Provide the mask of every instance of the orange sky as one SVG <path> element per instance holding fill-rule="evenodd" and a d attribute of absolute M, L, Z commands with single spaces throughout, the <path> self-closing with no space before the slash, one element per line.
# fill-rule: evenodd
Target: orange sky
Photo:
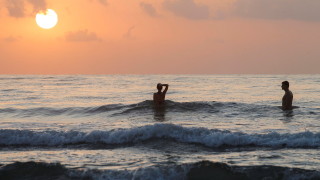
<path fill-rule="evenodd" d="M 0 74 L 168 74 L 243 74 L 248 74 L 320 73 L 320 1 L 290 0 L 156 0 L 149 1 L 142 0 L 0 0 Z M 59 21 L 56 27 L 46 30 L 38 27 L 35 21 L 35 16 L 38 10 L 50 8 L 56 11 L 59 17 Z"/>

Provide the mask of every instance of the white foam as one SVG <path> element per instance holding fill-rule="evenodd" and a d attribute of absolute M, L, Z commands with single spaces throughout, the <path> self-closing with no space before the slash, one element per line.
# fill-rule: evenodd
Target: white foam
<path fill-rule="evenodd" d="M 42 132 L 25 130 L 0 130 L 0 145 L 32 145 L 55 146 L 70 144 L 86 143 L 91 144 L 101 143 L 108 144 L 122 144 L 139 142 L 153 138 L 169 138 L 180 142 L 191 143 L 197 143 L 212 147 L 219 147 L 224 145 L 233 146 L 248 146 L 246 145 L 273 147 L 310 147 L 315 148 L 320 147 L 320 133 L 307 132 L 291 134 L 280 134 L 275 132 L 266 134 L 247 134 L 238 132 L 222 131 L 213 129 L 199 128 L 192 128 L 169 124 L 156 124 L 127 129 L 119 129 L 108 131 L 93 131 L 88 133 L 76 131 L 40 131 Z"/>

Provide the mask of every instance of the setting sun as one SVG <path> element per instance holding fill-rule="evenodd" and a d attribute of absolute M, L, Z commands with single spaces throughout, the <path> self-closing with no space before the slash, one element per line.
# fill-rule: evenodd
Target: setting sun
<path fill-rule="evenodd" d="M 41 12 L 37 13 L 36 18 L 36 23 L 37 23 L 39 27 L 46 29 L 48 29 L 52 28 L 56 25 L 58 21 L 58 17 L 55 11 L 51 9 L 47 9 L 46 12 Z"/>

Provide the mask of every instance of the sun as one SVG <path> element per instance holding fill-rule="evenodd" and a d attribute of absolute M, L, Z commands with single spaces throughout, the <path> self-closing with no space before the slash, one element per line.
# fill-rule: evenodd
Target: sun
<path fill-rule="evenodd" d="M 55 11 L 51 9 L 47 9 L 44 13 L 44 11 L 37 13 L 36 18 L 36 22 L 38 26 L 42 28 L 47 29 L 53 28 L 57 24 L 58 20 L 58 17 Z"/>

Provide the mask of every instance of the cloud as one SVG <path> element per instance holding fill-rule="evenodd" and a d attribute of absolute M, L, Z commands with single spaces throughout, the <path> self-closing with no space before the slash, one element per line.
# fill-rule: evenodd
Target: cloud
<path fill-rule="evenodd" d="M 192 0 L 165 0 L 163 3 L 163 7 L 169 11 L 170 11 L 176 15 L 182 17 L 195 20 L 208 19 L 209 19 L 210 16 L 209 7 L 205 5 L 197 4 Z"/>
<path fill-rule="evenodd" d="M 281 20 L 288 19 L 300 21 L 320 21 L 320 0 L 234 0 L 234 2 L 229 4 L 229 7 L 218 8 L 211 3 L 209 3 L 212 5 L 211 10 L 208 5 L 205 5 L 196 3 L 196 0 L 164 0 L 163 5 L 164 8 L 178 16 L 186 18 L 195 20 L 204 19 L 223 19 L 235 17 L 246 18 L 266 19 L 273 20 Z"/>
<path fill-rule="evenodd" d="M 278 19 L 288 19 L 308 21 L 320 21 L 320 0 L 237 0 L 234 5 L 232 12 L 232 16 L 238 16 L 248 18 L 271 19 L 277 20 Z"/>
<path fill-rule="evenodd" d="M 22 18 L 26 16 L 26 7 L 28 4 L 32 5 L 33 9 L 33 11 L 37 11 L 44 10 L 48 7 L 47 6 L 46 0 L 5 0 L 5 4 L 10 16 L 17 18 Z"/>
<path fill-rule="evenodd" d="M 131 26 L 128 30 L 124 35 L 125 38 L 130 39 L 132 38 L 132 34 L 131 33 L 135 28 L 135 26 Z"/>
<path fill-rule="evenodd" d="M 104 5 L 108 5 L 108 4 L 107 0 L 99 0 L 100 3 Z"/>
<path fill-rule="evenodd" d="M 106 5 L 104 6 L 108 5 L 108 1 L 106 0 L 96 0 L 103 5 Z M 87 1 L 94 2 L 94 0 L 93 0 L 89 0 Z"/>
<path fill-rule="evenodd" d="M 82 42 L 97 41 L 101 41 L 101 39 L 95 34 L 97 33 L 92 32 L 88 32 L 88 30 L 81 30 L 74 32 L 70 32 L 66 33 L 65 38 L 67 41 L 78 42 Z"/>
<path fill-rule="evenodd" d="M 37 12 L 41 10 L 46 10 L 47 8 L 47 4 L 46 0 L 29 0 L 27 1 L 33 5 L 34 12 L 35 11 Z"/>
<path fill-rule="evenodd" d="M 159 16 L 156 10 L 152 5 L 152 4 L 147 3 L 143 2 L 142 3 L 141 1 L 140 6 L 146 13 L 152 17 L 157 17 Z"/>
<path fill-rule="evenodd" d="M 20 39 L 21 39 L 20 35 L 19 37 L 17 37 L 10 36 L 2 39 L 6 42 L 15 42 L 19 40 Z"/>
<path fill-rule="evenodd" d="M 18 18 L 24 17 L 25 15 L 25 4 L 24 0 L 6 0 L 6 7 L 8 11 L 10 16 Z"/>

